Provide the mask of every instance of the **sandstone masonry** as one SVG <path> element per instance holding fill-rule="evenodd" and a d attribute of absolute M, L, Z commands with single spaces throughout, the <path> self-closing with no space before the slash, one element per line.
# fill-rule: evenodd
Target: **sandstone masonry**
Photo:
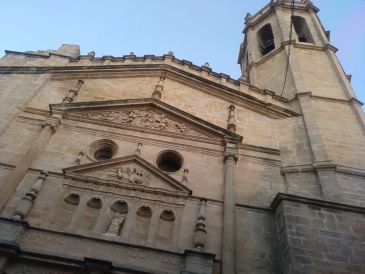
<path fill-rule="evenodd" d="M 235 80 L 224 74 L 215 72 L 207 65 L 197 66 L 188 61 L 177 59 L 171 52 L 162 56 L 147 55 L 139 57 L 134 55 L 96 57 L 94 52 L 82 56 L 78 45 L 62 45 L 58 50 L 27 52 L 6 51 L 0 65 L 0 273 L 225 273 L 365 273 L 365 119 L 359 102 L 335 54 L 336 48 L 330 44 L 328 34 L 323 28 L 317 15 L 318 9 L 311 1 L 273 0 L 255 15 L 247 14 L 245 19 L 244 40 L 240 48 L 238 61 L 242 70 L 242 78 Z"/>

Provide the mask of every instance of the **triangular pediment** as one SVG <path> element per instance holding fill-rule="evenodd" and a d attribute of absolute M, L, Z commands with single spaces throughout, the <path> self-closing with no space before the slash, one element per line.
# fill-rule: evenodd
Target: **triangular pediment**
<path fill-rule="evenodd" d="M 127 188 L 144 191 L 155 191 L 171 193 L 181 193 L 189 194 L 193 193 L 190 189 L 167 174 L 154 166 L 142 158 L 136 155 L 121 157 L 109 160 L 86 164 L 78 166 L 66 168 L 63 171 L 67 179 L 68 178 L 118 187 Z"/>
<path fill-rule="evenodd" d="M 51 113 L 61 113 L 67 119 L 80 121 L 108 126 L 164 135 L 181 138 L 186 138 L 194 140 L 228 140 L 231 142 L 238 143 L 242 141 L 242 137 L 239 135 L 219 127 L 155 99 L 149 98 L 145 99 L 115 100 L 111 101 L 83 102 L 50 105 Z"/>

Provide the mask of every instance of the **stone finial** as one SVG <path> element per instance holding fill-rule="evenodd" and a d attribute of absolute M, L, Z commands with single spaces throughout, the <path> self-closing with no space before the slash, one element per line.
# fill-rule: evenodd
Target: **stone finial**
<path fill-rule="evenodd" d="M 229 131 L 236 132 L 236 124 L 235 111 L 235 107 L 234 105 L 230 105 L 229 108 L 228 123 L 227 128 Z"/>
<path fill-rule="evenodd" d="M 152 99 L 153 98 L 157 100 L 161 100 L 163 88 L 163 85 L 165 80 L 165 76 L 162 74 L 159 79 L 158 83 L 155 87 L 155 89 L 152 95 Z"/>
<path fill-rule="evenodd" d="M 208 68 L 210 68 L 210 65 L 207 61 L 203 66 L 203 67 Z"/>
<path fill-rule="evenodd" d="M 75 161 L 76 165 L 80 165 L 81 163 L 81 161 L 84 155 L 84 152 L 82 151 L 80 151 Z"/>
<path fill-rule="evenodd" d="M 45 171 L 41 171 L 40 174 L 35 182 L 32 186 L 30 191 L 26 193 L 24 197 L 20 200 L 16 208 L 13 219 L 21 220 L 25 218 L 29 212 L 33 204 L 33 203 L 42 187 L 42 186 L 48 175 L 49 174 Z"/>
<path fill-rule="evenodd" d="M 76 97 L 78 93 L 82 86 L 83 86 L 84 82 L 83 80 L 78 80 L 78 81 L 69 91 L 67 96 L 63 99 L 63 103 L 71 103 L 74 99 L 75 95 Z"/>
<path fill-rule="evenodd" d="M 183 172 L 183 175 L 181 183 L 185 185 L 188 183 L 188 175 L 189 171 L 186 167 Z"/>
<path fill-rule="evenodd" d="M 87 55 L 94 58 L 95 56 L 95 51 L 90 51 Z"/>
<path fill-rule="evenodd" d="M 130 52 L 129 55 L 135 55 L 134 52 Z"/>
<path fill-rule="evenodd" d="M 194 239 L 194 249 L 199 250 L 203 250 L 205 246 L 207 233 L 205 221 L 206 221 L 206 206 L 207 200 L 205 199 L 201 199 L 200 204 L 199 212 L 195 230 Z"/>
<path fill-rule="evenodd" d="M 168 55 L 174 56 L 174 52 L 172 51 L 170 51 L 169 50 Z"/>
<path fill-rule="evenodd" d="M 140 156 L 141 152 L 141 149 L 143 145 L 142 143 L 138 143 L 137 147 L 134 153 L 135 154 L 139 156 Z"/>

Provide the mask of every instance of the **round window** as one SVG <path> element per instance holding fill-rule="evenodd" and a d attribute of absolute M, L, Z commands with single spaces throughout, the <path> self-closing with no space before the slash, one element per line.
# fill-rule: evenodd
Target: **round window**
<path fill-rule="evenodd" d="M 108 139 L 101 139 L 94 141 L 90 146 L 89 152 L 90 158 L 91 158 L 97 161 L 102 161 L 110 159 L 115 155 L 118 149 L 118 145 L 113 141 Z"/>
<path fill-rule="evenodd" d="M 175 151 L 172 151 L 168 150 L 170 151 L 165 151 L 161 152 L 156 161 L 157 167 L 166 172 L 175 172 L 181 169 L 181 168 L 183 164 L 183 158 L 181 154 Z"/>

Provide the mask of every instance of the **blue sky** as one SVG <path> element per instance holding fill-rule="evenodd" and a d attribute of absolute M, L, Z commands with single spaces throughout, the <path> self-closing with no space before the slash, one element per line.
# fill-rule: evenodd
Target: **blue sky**
<path fill-rule="evenodd" d="M 239 46 L 243 38 L 244 17 L 247 12 L 254 13 L 270 1 L 268 0 L 134 0 L 61 0 L 57 1 L 39 0 L 1 0 L 0 5 L 2 24 L 0 28 L 0 55 L 4 55 L 4 50 L 22 51 L 44 49 L 57 49 L 62 43 L 80 44 L 82 55 L 94 49 L 97 56 L 108 55 L 120 56 L 133 52 L 139 56 L 147 54 L 161 55 L 172 50 L 177 58 L 189 60 L 200 66 L 208 61 L 214 71 L 225 73 L 236 79 L 241 75 L 237 59 Z M 365 0 L 312 0 L 320 10 L 319 15 L 325 28 L 331 30 L 331 43 L 339 49 L 338 56 L 346 72 L 353 75 L 352 84 L 360 100 L 365 102 L 364 68 L 365 64 Z"/>

